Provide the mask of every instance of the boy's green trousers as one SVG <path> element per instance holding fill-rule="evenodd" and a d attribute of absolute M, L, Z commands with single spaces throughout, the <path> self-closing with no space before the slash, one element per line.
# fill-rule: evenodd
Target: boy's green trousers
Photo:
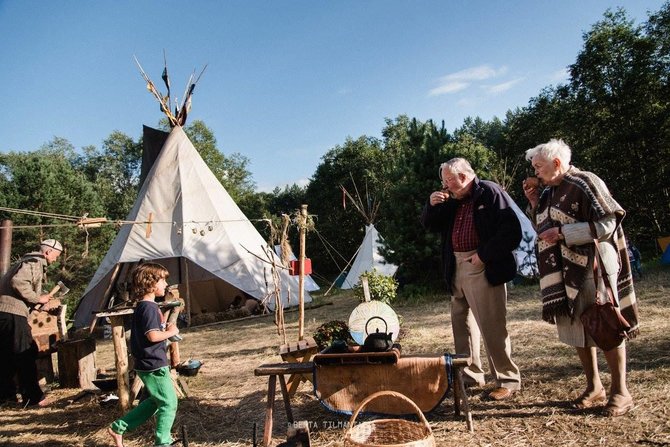
<path fill-rule="evenodd" d="M 122 435 L 127 431 L 133 430 L 154 415 L 156 415 L 155 446 L 168 445 L 172 443 L 171 429 L 176 415 L 178 400 L 170 374 L 170 368 L 166 366 L 154 371 L 136 371 L 142 381 L 149 396 L 136 407 L 123 416 L 112 423 L 110 428 L 116 433 Z"/>

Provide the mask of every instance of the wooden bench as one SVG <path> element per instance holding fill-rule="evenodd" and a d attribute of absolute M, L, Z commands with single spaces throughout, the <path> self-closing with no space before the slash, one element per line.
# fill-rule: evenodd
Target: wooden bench
<path fill-rule="evenodd" d="M 268 383 L 266 409 L 263 442 L 264 447 L 270 446 L 272 439 L 274 402 L 275 402 L 277 377 L 279 378 L 280 388 L 282 393 L 288 424 L 294 423 L 291 407 L 289 391 L 286 384 L 285 375 L 291 375 L 312 374 L 314 362 L 300 362 L 298 363 L 286 363 L 264 364 L 254 370 L 254 376 L 269 376 Z M 473 420 L 463 380 L 463 368 L 469 365 L 469 358 L 452 358 L 452 366 L 454 370 L 454 382 L 453 386 L 454 400 L 454 410 L 456 418 L 461 415 L 461 408 L 464 414 L 467 428 L 470 432 L 474 432 Z"/>
<path fill-rule="evenodd" d="M 272 439 L 273 419 L 273 413 L 276 389 L 276 382 L 278 377 L 285 407 L 288 423 L 292 424 L 294 422 L 290 403 L 290 395 L 286 383 L 285 375 L 293 376 L 311 373 L 313 369 L 313 362 L 300 362 L 298 363 L 286 363 L 266 364 L 262 365 L 254 370 L 255 376 L 269 376 L 266 407 L 263 442 L 266 447 L 270 445 Z"/>

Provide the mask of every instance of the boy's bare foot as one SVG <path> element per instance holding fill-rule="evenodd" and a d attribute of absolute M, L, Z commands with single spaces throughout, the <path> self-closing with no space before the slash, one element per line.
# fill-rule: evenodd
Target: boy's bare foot
<path fill-rule="evenodd" d="M 108 427 L 107 430 L 109 434 L 113 439 L 115 443 L 115 447 L 124 447 L 123 442 L 122 435 L 115 433 L 112 429 Z"/>

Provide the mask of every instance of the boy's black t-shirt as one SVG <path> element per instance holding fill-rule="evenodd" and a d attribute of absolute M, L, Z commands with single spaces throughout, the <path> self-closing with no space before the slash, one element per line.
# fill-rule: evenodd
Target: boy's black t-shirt
<path fill-rule="evenodd" d="M 167 357 L 165 341 L 153 343 L 147 338 L 146 334 L 152 330 L 162 331 L 162 315 L 158 306 L 155 302 L 142 300 L 138 303 L 135 309 L 132 322 L 130 344 L 135 363 L 135 369 L 142 371 L 152 371 L 169 365 Z"/>

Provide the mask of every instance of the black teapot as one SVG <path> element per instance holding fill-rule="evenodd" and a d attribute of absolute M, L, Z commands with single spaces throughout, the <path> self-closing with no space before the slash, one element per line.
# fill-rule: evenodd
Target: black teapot
<path fill-rule="evenodd" d="M 366 352 L 385 352 L 391 350 L 393 346 L 392 333 L 386 333 L 388 326 L 385 320 L 380 317 L 376 316 L 371 318 L 370 318 L 366 324 L 366 332 L 367 336 L 364 342 L 363 349 Z M 384 332 L 380 332 L 378 327 L 375 333 L 368 333 L 367 327 L 372 319 L 379 319 L 383 321 L 385 326 Z"/>

